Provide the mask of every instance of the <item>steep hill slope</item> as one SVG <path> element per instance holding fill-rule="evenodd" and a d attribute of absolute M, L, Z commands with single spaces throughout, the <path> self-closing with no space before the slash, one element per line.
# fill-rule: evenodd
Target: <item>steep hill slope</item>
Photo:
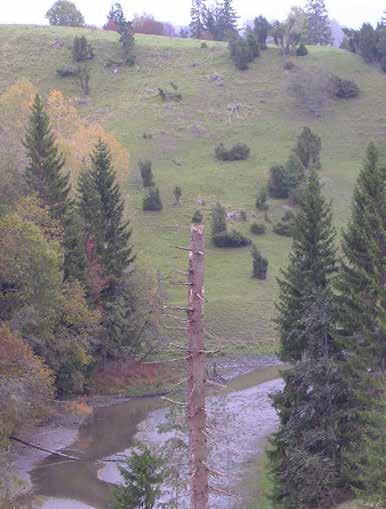
<path fill-rule="evenodd" d="M 0 28 L 0 92 L 21 77 L 29 79 L 45 95 L 51 88 L 59 88 L 67 97 L 80 97 L 78 86 L 69 79 L 60 79 L 54 71 L 70 61 L 70 46 L 74 35 L 84 33 L 94 45 L 96 56 L 91 65 L 91 102 L 78 106 L 83 117 L 99 121 L 129 149 L 131 163 L 124 191 L 134 228 L 136 246 L 140 263 L 175 280 L 174 269 L 185 269 L 187 257 L 169 245 L 188 245 L 190 220 L 199 196 L 203 201 L 209 235 L 209 208 L 218 198 L 229 210 L 240 209 L 247 211 L 249 222 L 256 216 L 262 222 L 265 216 L 255 210 L 256 185 L 265 183 L 271 163 L 285 161 L 302 127 L 306 124 L 321 135 L 323 144 L 321 174 L 325 183 L 326 194 L 333 199 L 336 224 L 341 227 L 348 216 L 352 186 L 367 144 L 371 140 L 386 144 L 386 78 L 378 69 L 366 65 L 357 57 L 341 50 L 326 48 L 312 48 L 308 57 L 294 59 L 297 68 L 322 69 L 356 81 L 362 90 L 359 98 L 348 101 L 328 101 L 319 117 L 312 115 L 289 96 L 287 90 L 293 71 L 284 71 L 282 58 L 275 48 L 268 49 L 246 72 L 237 71 L 230 61 L 225 44 L 209 43 L 207 48 L 201 48 L 199 41 L 146 36 L 136 36 L 137 66 L 130 68 L 105 67 L 106 61 L 118 58 L 117 34 L 94 30 L 44 27 L 4 26 Z M 268 223 L 268 234 L 253 239 L 270 262 L 268 280 L 261 282 L 251 278 L 251 261 L 248 249 L 214 249 L 208 237 L 206 285 L 207 298 L 206 317 L 209 330 L 223 337 L 226 351 L 240 354 L 274 349 L 273 303 L 276 292 L 275 278 L 286 261 L 290 240 L 276 235 Z M 143 213 L 141 209 L 143 193 L 138 175 L 137 160 L 151 158 L 165 208 L 159 213 Z M 251 159 L 236 163 L 218 163 L 213 156 L 214 147 L 218 142 L 233 143 L 246 142 L 251 148 Z M 157 94 L 158 87 L 169 87 L 172 80 L 184 97 L 181 103 L 161 102 Z M 275 199 L 269 213 L 271 221 L 279 220 L 285 209 L 285 204 Z M 183 192 L 182 207 L 173 207 L 173 187 L 180 184 Z M 168 288 L 169 298 L 178 303 L 186 302 L 184 291 Z M 249 223 L 238 223 L 236 227 L 247 234 Z"/>

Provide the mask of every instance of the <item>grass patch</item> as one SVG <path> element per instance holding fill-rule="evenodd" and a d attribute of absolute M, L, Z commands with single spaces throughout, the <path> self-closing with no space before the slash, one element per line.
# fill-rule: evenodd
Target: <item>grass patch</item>
<path fill-rule="evenodd" d="M 166 278 L 175 279 L 174 269 L 186 269 L 187 257 L 171 248 L 171 244 L 188 245 L 190 219 L 197 208 L 202 209 L 207 227 L 206 294 L 208 301 L 205 310 L 208 329 L 221 336 L 225 353 L 242 355 L 274 351 L 276 346 L 273 318 L 279 271 L 286 263 L 291 240 L 274 234 L 271 227 L 285 213 L 284 202 L 273 199 L 266 234 L 254 240 L 264 256 L 270 261 L 267 281 L 253 279 L 249 249 L 216 249 L 209 240 L 210 207 L 218 199 L 229 209 L 246 210 L 249 221 L 230 224 L 248 237 L 251 222 L 264 223 L 264 213 L 255 210 L 256 186 L 266 183 L 270 165 L 285 160 L 303 126 L 308 125 L 321 136 L 323 144 L 321 173 L 327 196 L 333 200 L 336 225 L 342 227 L 348 216 L 353 183 L 358 173 L 367 143 L 371 140 L 384 144 L 386 129 L 384 118 L 386 99 L 385 77 L 377 68 L 367 65 L 358 57 L 342 50 L 330 48 L 310 48 L 310 55 L 296 61 L 298 67 L 311 68 L 320 67 L 345 79 L 353 79 L 361 89 L 361 95 L 353 101 L 329 101 L 319 119 L 299 107 L 287 93 L 290 75 L 283 70 L 283 61 L 276 48 L 270 48 L 244 72 L 237 71 L 231 61 L 225 43 L 208 42 L 208 49 L 202 49 L 198 40 L 136 35 L 137 65 L 132 68 L 105 67 L 106 61 L 120 58 L 117 33 L 85 29 L 57 27 L 0 26 L 0 51 L 2 66 L 0 73 L 0 92 L 21 77 L 27 78 L 46 95 L 51 88 L 59 88 L 67 97 L 80 97 L 79 87 L 70 79 L 60 79 L 55 72 L 57 68 L 70 63 L 70 48 L 74 35 L 85 34 L 93 45 L 96 56 L 91 63 L 90 102 L 79 107 L 83 118 L 102 123 L 126 146 L 130 154 L 130 167 L 123 191 L 134 230 L 134 237 L 139 263 L 155 271 L 159 269 Z M 152 159 L 155 179 L 165 208 L 159 213 L 142 212 L 143 193 L 137 167 L 138 159 Z M 221 142 L 231 145 L 242 142 L 251 147 L 251 157 L 245 161 L 221 163 L 213 157 L 214 146 Z M 177 84 L 183 98 L 180 103 L 163 103 L 157 95 L 159 87 L 169 87 L 171 81 Z M 171 302 L 186 303 L 186 291 L 165 287 Z M 177 185 L 182 187 L 181 207 L 173 207 L 173 189 Z M 57 47 L 56 40 L 64 41 L 64 47 Z M 199 196 L 205 203 L 204 207 L 197 204 Z M 153 135 L 145 140 L 144 133 Z"/>

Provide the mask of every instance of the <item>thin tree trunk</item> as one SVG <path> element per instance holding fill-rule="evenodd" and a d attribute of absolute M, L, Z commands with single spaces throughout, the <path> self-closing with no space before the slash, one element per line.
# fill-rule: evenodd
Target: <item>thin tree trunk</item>
<path fill-rule="evenodd" d="M 188 338 L 189 342 L 188 349 L 188 412 L 189 434 L 189 453 L 191 500 L 191 509 L 208 509 L 208 491 L 207 448 L 205 432 L 206 428 L 205 389 L 205 359 L 203 313 L 204 294 L 204 254 L 205 242 L 203 225 L 192 225 L 192 232 L 191 247 L 189 255 L 189 295 L 188 318 Z"/>

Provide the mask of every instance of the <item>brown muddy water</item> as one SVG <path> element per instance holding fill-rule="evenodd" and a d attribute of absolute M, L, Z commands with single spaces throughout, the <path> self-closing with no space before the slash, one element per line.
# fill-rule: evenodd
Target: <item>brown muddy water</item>
<path fill-rule="evenodd" d="M 114 458 L 126 452 L 132 445 L 135 438 L 161 444 L 163 439 L 156 431 L 157 426 L 164 421 L 166 413 L 165 404 L 160 398 L 143 398 L 129 400 L 95 408 L 93 417 L 81 426 L 76 441 L 62 451 L 80 457 L 82 461 L 68 461 L 52 456 L 46 458 L 34 466 L 30 474 L 33 486 L 34 497 L 33 508 L 56 509 L 108 509 L 112 488 L 120 479 L 116 463 L 102 462 L 107 458 Z M 239 480 L 242 475 L 243 467 L 248 461 L 248 455 L 262 453 L 264 440 L 274 430 L 276 423 L 276 415 L 270 404 L 268 393 L 281 389 L 281 382 L 278 378 L 278 366 L 272 361 L 262 360 L 260 365 L 239 370 L 239 375 L 228 383 L 227 388 L 208 397 L 208 406 L 211 420 L 222 416 L 225 410 L 233 418 L 229 421 L 231 441 L 227 452 L 222 453 L 215 448 L 211 458 L 213 467 L 224 469 L 224 462 L 228 464 L 228 468 L 237 473 Z M 221 500 L 224 496 L 212 501 L 211 507 L 218 509 L 241 506 L 233 502 Z M 229 447 L 232 460 L 229 465 Z"/>

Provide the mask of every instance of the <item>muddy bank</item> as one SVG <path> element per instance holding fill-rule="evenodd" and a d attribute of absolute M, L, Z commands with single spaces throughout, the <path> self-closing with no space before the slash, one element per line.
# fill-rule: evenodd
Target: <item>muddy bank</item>
<path fill-rule="evenodd" d="M 49 419 L 43 423 L 28 430 L 18 436 L 28 442 L 53 451 L 60 451 L 69 447 L 75 440 L 77 436 L 79 428 L 85 420 L 85 416 L 74 415 L 60 412 L 57 412 Z M 21 444 L 16 442 L 12 442 L 9 458 L 10 466 L 17 476 L 18 480 L 17 496 L 20 500 L 20 507 L 29 506 L 27 495 L 32 494 L 32 481 L 30 471 L 46 458 L 51 456 L 49 452 L 38 450 Z"/>
<path fill-rule="evenodd" d="M 107 509 L 111 495 L 112 485 L 109 480 L 97 476 L 101 465 L 100 460 L 122 453 L 130 447 L 137 433 L 143 433 L 146 429 L 146 423 L 159 411 L 165 412 L 165 404 L 159 397 L 135 398 L 109 397 L 95 397 L 91 402 L 94 407 L 94 415 L 83 422 L 78 432 L 78 426 L 82 423 L 52 423 L 35 431 L 29 441 L 53 450 L 60 450 L 74 456 L 80 457 L 82 461 L 63 461 L 53 456 L 18 445 L 13 455 L 16 469 L 34 490 L 33 504 L 24 507 L 51 509 L 63 508 L 68 509 Z M 208 368 L 209 374 L 214 371 L 223 381 L 230 380 L 227 390 L 215 396 L 221 399 L 226 396 L 226 401 L 230 400 L 230 394 L 264 383 L 278 377 L 278 364 L 276 359 L 265 357 L 239 359 L 221 359 Z M 244 406 L 250 406 L 251 396 L 244 400 Z M 256 453 L 256 444 L 252 450 Z M 257 441 L 260 439 L 254 434 Z M 223 458 L 217 461 L 222 462 Z"/>
<path fill-rule="evenodd" d="M 268 436 L 275 428 L 277 423 L 277 416 L 271 405 L 269 394 L 279 391 L 283 385 L 281 379 L 274 379 L 250 388 L 217 396 L 207 397 L 208 421 L 210 433 L 208 438 L 209 454 L 209 467 L 214 471 L 220 472 L 226 475 L 216 476 L 212 479 L 211 484 L 215 488 L 233 493 L 234 497 L 211 495 L 210 506 L 214 509 L 220 509 L 241 508 L 246 506 L 245 491 L 242 480 L 248 474 L 246 470 L 252 461 L 263 452 L 265 443 Z M 158 433 L 159 426 L 165 424 L 167 420 L 168 409 L 163 408 L 152 412 L 147 419 L 140 423 L 138 432 L 134 439 L 160 447 L 164 447 L 167 441 L 174 436 L 174 432 Z M 183 487 L 179 489 L 177 493 L 173 486 L 164 486 L 161 503 L 170 504 L 178 496 L 179 508 L 189 507 L 189 500 Z M 113 483 L 119 483 L 121 479 L 116 464 L 106 463 L 104 467 L 100 469 L 98 475 L 101 479 Z M 186 461 L 179 464 L 179 472 L 184 480 L 188 478 Z M 186 435 L 177 434 L 177 438 L 182 438 L 186 443 Z M 122 454 L 130 454 L 130 449 L 126 449 Z M 173 460 L 178 461 L 178 457 Z"/>

